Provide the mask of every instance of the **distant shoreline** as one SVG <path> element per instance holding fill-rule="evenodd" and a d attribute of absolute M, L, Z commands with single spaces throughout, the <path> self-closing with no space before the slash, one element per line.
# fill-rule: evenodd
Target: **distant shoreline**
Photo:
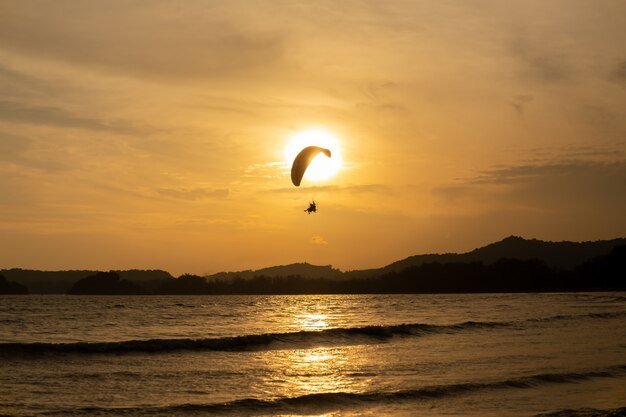
<path fill-rule="evenodd" d="M 17 296 L 21 297 L 36 296 L 91 297 L 171 297 L 188 296 L 195 297 L 200 296 L 204 297 L 241 296 L 289 296 L 310 295 L 314 296 L 337 295 L 469 295 L 512 294 L 548 294 L 601 293 L 626 293 L 626 288 L 614 289 L 604 289 L 599 289 L 573 290 L 569 291 L 565 290 L 545 291 L 513 291 L 457 292 L 405 292 L 401 293 L 387 292 L 356 292 L 334 293 L 231 293 L 210 293 L 188 294 L 82 294 L 48 293 L 8 294 L 0 294 L 0 297 Z"/>
<path fill-rule="evenodd" d="M 328 265 L 320 266 L 303 263 L 272 267 L 259 270 L 221 273 L 205 276 L 185 274 L 177 278 L 163 270 L 91 271 L 39 271 L 16 269 L 0 270 L 0 293 L 69 294 L 78 295 L 262 295 L 367 294 L 464 294 L 517 293 L 592 292 L 613 292 L 626 290 L 626 239 L 590 242 L 548 242 L 513 236 L 463 254 L 444 254 L 416 255 L 377 269 L 351 271 L 343 272 Z"/>

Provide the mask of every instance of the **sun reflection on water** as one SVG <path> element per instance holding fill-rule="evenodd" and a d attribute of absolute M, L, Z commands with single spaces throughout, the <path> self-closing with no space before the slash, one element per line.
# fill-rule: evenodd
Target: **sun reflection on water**
<path fill-rule="evenodd" d="M 295 350 L 287 352 L 286 361 L 289 364 L 289 368 L 285 370 L 285 376 L 291 385 L 290 390 L 293 392 L 297 392 L 301 395 L 330 392 L 350 391 L 351 381 L 346 376 L 345 369 L 347 365 L 345 355 L 340 355 L 336 350 L 327 348 L 316 348 L 305 350 Z"/>
<path fill-rule="evenodd" d="M 264 363 L 263 368 L 268 371 L 257 387 L 264 395 L 273 398 L 290 398 L 323 393 L 339 393 L 362 392 L 367 390 L 372 378 L 362 370 L 369 358 L 359 346 L 341 345 L 324 343 L 329 338 L 337 337 L 323 331 L 341 327 L 346 310 L 337 307 L 338 300 L 334 298 L 308 297 L 294 297 L 286 300 L 281 315 L 281 325 L 289 329 L 289 333 L 308 332 L 321 332 L 317 336 L 304 338 L 307 342 L 300 345 L 295 343 L 293 347 L 259 353 L 258 358 Z M 311 410 L 315 416 L 337 416 L 334 411 L 328 414 Z M 286 335 L 284 339 L 289 340 L 290 336 Z M 294 340 L 300 340 L 297 335 Z M 347 302 L 343 298 L 340 302 Z M 315 344 L 319 341 L 321 346 Z"/>
<path fill-rule="evenodd" d="M 328 316 L 324 314 L 306 313 L 294 316 L 294 320 L 296 325 L 302 330 L 309 331 L 317 330 L 321 330 L 329 328 L 328 320 Z"/>
<path fill-rule="evenodd" d="M 303 349 L 283 350 L 263 353 L 261 358 L 265 364 L 265 368 L 269 371 L 258 388 L 262 390 L 264 395 L 269 395 L 273 398 L 290 398 L 323 393 L 347 393 L 364 391 L 371 382 L 371 377 L 357 375 L 362 372 L 363 361 L 367 359 L 355 355 L 355 347 L 351 346 L 341 347 L 322 347 Z"/>

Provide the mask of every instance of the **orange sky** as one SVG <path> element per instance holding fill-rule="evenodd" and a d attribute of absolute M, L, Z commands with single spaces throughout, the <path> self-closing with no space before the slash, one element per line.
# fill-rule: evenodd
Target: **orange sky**
<path fill-rule="evenodd" d="M 465 251 L 512 234 L 549 240 L 592 240 L 626 236 L 626 3 L 620 0 L 582 1 L 310 1 L 33 1 L 0 1 L 0 268 L 75 269 L 162 268 L 175 274 L 247 269 L 303 261 L 349 269 L 376 267 L 416 253 Z M 325 181 L 304 180 L 301 188 L 292 187 L 283 151 L 293 135 L 311 128 L 325 129 L 339 139 L 344 162 L 340 173 Z M 302 212 L 312 198 L 319 203 L 319 213 L 309 216 Z"/>

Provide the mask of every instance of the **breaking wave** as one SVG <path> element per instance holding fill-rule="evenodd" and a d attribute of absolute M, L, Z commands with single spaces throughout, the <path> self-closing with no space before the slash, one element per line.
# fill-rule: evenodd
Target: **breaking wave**
<path fill-rule="evenodd" d="M 197 339 L 192 338 L 168 339 L 133 340 L 114 342 L 37 343 L 0 343 L 0 355 L 15 354 L 31 354 L 60 352 L 77 353 L 116 353 L 135 352 L 154 353 L 181 350 L 247 351 L 252 350 L 285 349 L 299 347 L 366 343 L 370 341 L 379 341 L 389 339 L 396 336 L 416 336 L 439 333 L 449 333 L 472 329 L 506 327 L 506 323 L 469 321 L 464 323 L 448 325 L 405 324 L 386 326 L 369 326 L 349 328 L 335 328 L 318 331 L 304 331 L 285 333 L 270 333 L 217 338 Z"/>
<path fill-rule="evenodd" d="M 551 412 L 547 413 L 542 413 L 535 416 L 536 417 L 626 417 L 626 406 L 621 408 L 604 410 L 600 409 L 585 408 L 577 409 L 565 409 Z"/>
<path fill-rule="evenodd" d="M 109 342 L 38 343 L 0 343 L 0 356 L 15 355 L 34 355 L 51 353 L 118 354 L 137 352 L 146 353 L 158 353 L 180 350 L 247 351 L 270 350 L 324 346 L 363 344 L 385 341 L 394 337 L 412 337 L 439 334 L 448 334 L 478 330 L 517 327 L 521 328 L 529 323 L 557 321 L 575 319 L 607 319 L 626 316 L 626 312 L 593 313 L 582 315 L 561 315 L 517 321 L 483 322 L 469 321 L 456 324 L 440 325 L 419 323 L 391 325 L 376 325 L 347 328 L 335 328 L 322 330 L 281 333 L 270 333 L 214 338 L 192 338 L 133 340 Z"/>
<path fill-rule="evenodd" d="M 89 407 L 71 411 L 78 414 L 153 415 L 175 415 L 189 413 L 215 414 L 220 415 L 238 413 L 255 414 L 290 410 L 323 412 L 341 407 L 353 407 L 377 405 L 401 401 L 424 401 L 473 393 L 478 391 L 512 389 L 525 389 L 543 385 L 573 383 L 595 378 L 607 378 L 623 376 L 626 372 L 626 365 L 619 365 L 600 370 L 572 373 L 541 374 L 492 382 L 462 383 L 396 391 L 355 393 L 343 392 L 319 393 L 268 400 L 249 398 L 225 403 L 201 404 L 184 404 L 161 407 L 139 407 L 117 408 Z M 542 415 L 546 417 L 572 415 L 583 417 L 594 416 L 620 416 L 624 414 L 607 414 L 616 411 L 623 412 L 624 409 L 611 410 L 604 414 L 588 414 L 585 409 L 578 414 L 563 414 L 564 411 Z M 45 414 L 58 414 L 64 412 L 58 411 Z"/>

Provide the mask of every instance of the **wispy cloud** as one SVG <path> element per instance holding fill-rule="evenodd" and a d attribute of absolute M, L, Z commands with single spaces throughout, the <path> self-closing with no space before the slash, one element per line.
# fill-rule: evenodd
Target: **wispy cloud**
<path fill-rule="evenodd" d="M 520 117 L 524 117 L 526 105 L 530 103 L 535 98 L 531 95 L 523 94 L 521 95 L 516 95 L 510 102 L 511 105 L 516 112 Z"/>
<path fill-rule="evenodd" d="M 293 187 L 279 188 L 264 191 L 270 193 L 292 193 L 298 190 L 306 190 L 312 192 L 335 192 L 358 193 L 388 194 L 392 192 L 392 187 L 379 184 L 360 184 L 356 185 L 347 185 L 343 186 L 333 185 L 319 186 L 301 187 L 297 188 Z"/>
<path fill-rule="evenodd" d="M 590 205 L 600 207 L 626 208 L 626 160 L 603 162 L 587 160 L 562 161 L 499 166 L 481 172 L 476 176 L 458 180 L 453 183 L 435 187 L 431 190 L 433 196 L 442 203 L 455 204 L 463 201 L 489 205 L 493 207 L 512 205 L 531 206 L 539 209 L 571 212 Z"/>
<path fill-rule="evenodd" d="M 581 161 L 610 162 L 620 161 L 626 157 L 626 141 L 621 140 L 619 141 L 606 142 L 599 146 L 596 144 L 576 143 L 565 146 L 546 146 L 535 148 L 529 150 L 531 156 L 527 164 L 536 164 L 543 165 L 558 162 Z"/>
<path fill-rule="evenodd" d="M 15 98 L 30 97 L 34 96 L 39 97 L 45 97 L 58 96 L 67 92 L 69 88 L 68 84 L 55 79 L 47 79 L 29 74 L 15 69 L 5 65 L 0 64 L 0 91 L 2 91 L 4 98 L 11 97 Z"/>
<path fill-rule="evenodd" d="M 0 160 L 3 164 L 0 168 L 0 172 L 5 171 L 12 168 L 19 172 L 27 171 L 32 169 L 49 173 L 69 170 L 79 168 L 82 164 L 73 157 L 63 148 L 59 149 L 47 141 L 16 134 L 0 130 Z"/>
<path fill-rule="evenodd" d="M 328 245 L 328 242 L 321 236 L 313 236 L 311 239 L 311 243 L 315 245 Z"/>
<path fill-rule="evenodd" d="M 78 116 L 66 110 L 57 107 L 45 106 L 36 106 L 13 101 L 0 100 L 0 119 L 7 122 L 54 126 L 57 127 L 86 129 L 110 132 L 124 134 L 134 134 L 141 133 L 143 130 L 128 122 L 117 120 L 104 120 L 86 117 Z"/>
<path fill-rule="evenodd" d="M 568 81 L 573 77 L 574 69 L 568 62 L 563 53 L 556 49 L 548 50 L 548 44 L 539 45 L 533 44 L 527 36 L 518 36 L 511 45 L 511 53 L 518 59 L 519 67 L 519 73 L 524 77 L 538 81 L 547 83 L 562 82 Z"/>
<path fill-rule="evenodd" d="M 230 22 L 220 14 L 220 5 L 206 5 L 212 12 L 200 11 L 192 4 L 180 4 L 175 11 L 167 9 L 155 2 L 148 10 L 145 6 L 113 1 L 107 4 L 66 1 L 54 5 L 55 13 L 41 13 L 39 8 L 26 3 L 16 3 L 4 8 L 0 20 L 3 48 L 22 54 L 57 60 L 141 77 L 154 76 L 171 78 L 186 77 L 196 77 L 200 78 L 224 76 L 266 68 L 282 56 L 282 37 L 274 31 L 254 30 Z M 111 9 L 124 11 L 119 13 L 111 13 Z M 71 14 L 74 18 L 66 19 Z"/>
<path fill-rule="evenodd" d="M 0 132 L 0 159 L 7 160 L 13 159 L 20 154 L 26 150 L 27 150 L 31 141 L 29 138 L 4 132 Z"/>
<path fill-rule="evenodd" d="M 624 83 L 626 83 L 626 60 L 623 60 L 623 61 L 616 65 L 609 75 L 609 78 L 617 82 Z"/>
<path fill-rule="evenodd" d="M 187 200 L 198 200 L 212 198 L 226 198 L 229 194 L 229 190 L 224 188 L 213 189 L 209 188 L 192 188 L 188 189 L 184 188 L 160 188 L 156 190 L 160 195 L 173 198 Z"/>
<path fill-rule="evenodd" d="M 258 163 L 247 166 L 244 172 L 244 177 L 255 178 L 278 178 L 289 173 L 290 167 L 289 162 L 270 162 L 266 163 Z"/>

